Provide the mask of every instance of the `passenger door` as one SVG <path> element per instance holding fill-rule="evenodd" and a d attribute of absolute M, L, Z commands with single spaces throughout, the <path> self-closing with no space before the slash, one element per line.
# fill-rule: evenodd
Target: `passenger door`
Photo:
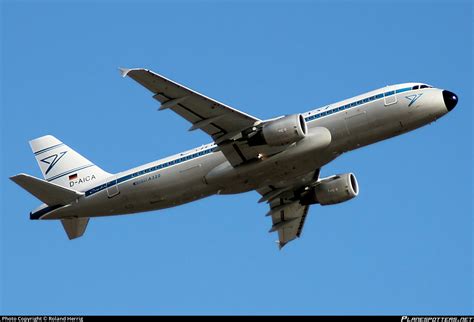
<path fill-rule="evenodd" d="M 397 95 L 395 90 L 390 90 L 392 91 L 385 91 L 383 95 L 384 99 L 384 105 L 387 106 L 392 105 L 397 103 L 398 101 Z"/>

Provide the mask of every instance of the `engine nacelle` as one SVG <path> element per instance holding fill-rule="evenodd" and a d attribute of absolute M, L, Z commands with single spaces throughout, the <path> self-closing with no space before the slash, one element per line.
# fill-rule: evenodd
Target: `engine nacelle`
<path fill-rule="evenodd" d="M 354 174 L 350 173 L 346 174 L 342 174 L 333 176 L 323 179 L 305 195 L 301 198 L 301 204 L 306 205 L 317 203 L 324 205 L 330 205 L 344 202 L 357 196 L 359 192 L 358 183 Z"/>
<path fill-rule="evenodd" d="M 250 138 L 248 142 L 250 146 L 267 144 L 271 146 L 278 146 L 287 145 L 298 141 L 305 137 L 307 133 L 307 126 L 304 117 L 300 114 L 296 114 L 287 116 L 265 123 L 260 131 L 252 137 Z"/>

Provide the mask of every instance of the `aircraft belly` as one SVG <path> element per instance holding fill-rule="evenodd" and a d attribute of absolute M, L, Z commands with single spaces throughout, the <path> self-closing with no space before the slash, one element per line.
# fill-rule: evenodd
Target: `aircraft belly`
<path fill-rule="evenodd" d="M 313 151 L 303 154 L 293 155 L 289 154 L 284 158 L 276 158 L 272 161 L 272 157 L 264 161 L 259 161 L 247 165 L 234 168 L 228 163 L 224 163 L 212 170 L 206 178 L 206 180 L 210 185 L 218 187 L 220 194 L 231 194 L 240 193 L 256 189 L 263 186 L 273 185 L 277 186 L 286 184 L 287 182 L 292 181 L 297 177 L 304 175 L 321 167 L 337 157 L 338 156 L 329 150 L 325 150 L 318 153 Z"/>
<path fill-rule="evenodd" d="M 150 210 L 161 209 L 175 206 L 202 198 L 206 197 L 217 192 L 211 187 L 204 182 L 203 177 L 207 167 L 202 163 L 192 164 L 177 166 L 167 171 L 163 171 L 160 175 L 159 179 L 154 182 L 142 184 L 133 188 L 128 191 L 124 191 L 124 196 L 122 197 L 129 206 L 129 208 Z"/>

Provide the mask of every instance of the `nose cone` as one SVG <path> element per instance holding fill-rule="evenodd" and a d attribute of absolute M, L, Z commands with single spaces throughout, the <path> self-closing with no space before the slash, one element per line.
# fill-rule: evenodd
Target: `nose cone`
<path fill-rule="evenodd" d="M 445 104 L 448 111 L 450 111 L 455 107 L 458 102 L 458 98 L 457 95 L 452 92 L 445 90 L 443 90 L 442 93 L 444 101 Z"/>

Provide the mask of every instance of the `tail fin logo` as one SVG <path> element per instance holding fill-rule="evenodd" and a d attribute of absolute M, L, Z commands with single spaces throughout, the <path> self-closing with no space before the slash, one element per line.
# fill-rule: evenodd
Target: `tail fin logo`
<path fill-rule="evenodd" d="M 63 151 L 58 154 L 54 154 L 43 159 L 40 161 L 49 165 L 46 171 L 45 170 L 45 174 L 46 176 L 49 172 L 58 162 L 67 152 L 68 151 Z"/>

